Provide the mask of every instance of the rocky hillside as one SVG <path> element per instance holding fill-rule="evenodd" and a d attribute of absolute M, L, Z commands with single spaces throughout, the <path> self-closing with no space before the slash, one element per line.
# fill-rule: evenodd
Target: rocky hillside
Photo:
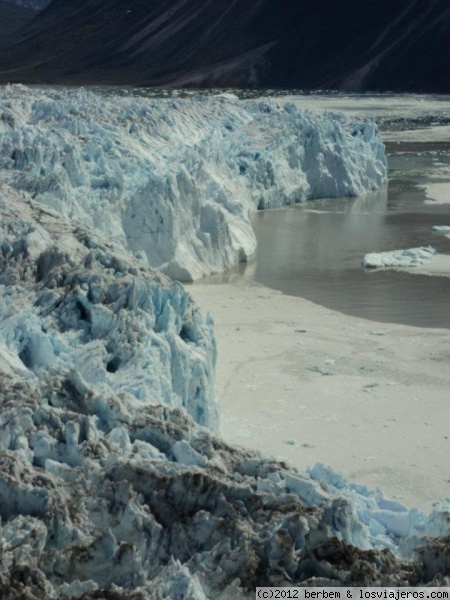
<path fill-rule="evenodd" d="M 450 56 L 448 50 L 450 26 L 450 8 L 446 0 L 368 0 L 355 6 L 354 0 L 323 0 L 318 7 L 316 0 L 284 0 L 282 11 L 277 0 L 236 0 L 228 4 L 218 0 L 160 0 L 150 3 L 145 0 L 79 0 L 54 0 L 50 7 L 10 42 L 0 45 L 0 80 L 19 82 L 92 83 L 164 86 L 207 86 L 270 87 L 316 89 L 381 90 L 450 92 Z"/>
<path fill-rule="evenodd" d="M 25 4 L 14 2 L 10 0 L 0 0 L 0 39 L 3 41 L 30 22 L 38 13 L 33 7 Z"/>

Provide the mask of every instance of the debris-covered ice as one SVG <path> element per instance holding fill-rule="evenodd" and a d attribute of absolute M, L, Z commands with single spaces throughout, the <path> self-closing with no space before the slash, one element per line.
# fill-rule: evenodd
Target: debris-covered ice
<path fill-rule="evenodd" d="M 216 354 L 211 321 L 204 318 L 180 284 L 172 282 L 159 273 L 142 266 L 121 250 L 119 246 L 63 219 L 52 209 L 30 202 L 27 195 L 3 185 L 0 189 L 0 213 L 2 217 L 0 232 L 0 364 L 6 372 L 34 382 L 46 373 L 67 372 L 71 383 L 83 397 L 93 385 L 99 393 L 129 393 L 137 400 L 136 406 L 162 402 L 170 406 L 182 406 L 199 423 L 218 430 L 218 409 L 214 394 L 214 369 Z"/>
<path fill-rule="evenodd" d="M 319 464 L 308 475 L 251 451 L 229 446 L 203 424 L 216 427 L 217 413 L 213 392 L 215 350 L 210 321 L 204 318 L 180 285 L 174 284 L 129 256 L 114 243 L 70 221 L 4 184 L 0 190 L 2 222 L 0 232 L 0 395 L 0 596 L 3 600 L 93 598 L 160 600 L 251 599 L 256 585 L 413 585 L 430 582 L 449 585 L 449 509 L 444 504 L 428 517 L 361 486 L 349 485 L 340 475 Z"/>
<path fill-rule="evenodd" d="M 355 122 L 340 114 L 317 115 L 289 104 L 282 105 L 271 99 L 240 101 L 223 98 L 191 97 L 187 99 L 103 96 L 82 90 L 28 88 L 23 86 L 7 86 L 0 89 L 0 181 L 27 193 L 36 200 L 106 235 L 175 279 L 188 280 L 229 268 L 255 253 L 256 242 L 249 215 L 259 208 L 275 207 L 314 198 L 358 195 L 378 188 L 387 182 L 385 149 L 372 122 Z"/>
<path fill-rule="evenodd" d="M 104 599 L 121 600 L 241 600 L 253 598 L 256 585 L 384 585 L 449 584 L 449 509 L 443 504 L 429 516 L 386 499 L 381 492 L 346 483 L 341 476 L 320 464 L 307 474 L 251 451 L 230 446 L 217 436 L 219 411 L 214 391 L 215 344 L 211 318 L 203 316 L 184 288 L 147 265 L 160 266 L 170 275 L 192 277 L 230 266 L 255 250 L 249 214 L 260 207 L 284 204 L 314 197 L 354 194 L 383 184 L 387 169 L 382 145 L 372 124 L 353 124 L 337 114 L 319 117 L 271 102 L 241 102 L 224 98 L 180 100 L 107 99 L 83 91 L 30 89 L 16 86 L 0 90 L 0 594 L 1 600 Z"/>

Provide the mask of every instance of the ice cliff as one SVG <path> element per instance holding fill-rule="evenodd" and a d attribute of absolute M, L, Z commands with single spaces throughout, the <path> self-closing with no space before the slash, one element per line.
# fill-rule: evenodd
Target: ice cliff
<path fill-rule="evenodd" d="M 180 285 L 130 259 L 117 245 L 63 219 L 53 209 L 30 203 L 27 195 L 3 185 L 0 189 L 0 277 L 0 369 L 34 383 L 45 373 L 67 372 L 72 383 L 78 388 L 93 385 L 99 393 L 130 393 L 141 404 L 161 402 L 170 406 L 181 406 L 199 423 L 216 430 L 218 425 L 218 410 L 213 391 L 214 369 L 216 354 L 211 322 L 203 319 L 198 309 Z"/>
<path fill-rule="evenodd" d="M 192 277 L 227 267 L 253 253 L 255 242 L 249 218 L 253 210 L 322 196 L 356 194 L 385 182 L 385 157 L 373 125 L 348 123 L 341 115 L 319 117 L 270 102 L 238 102 L 215 99 L 170 100 L 106 99 L 83 91 L 37 90 L 15 87 L 1 90 L 0 143 L 0 596 L 2 600 L 105 599 L 114 600 L 241 600 L 253 598 L 255 585 L 357 585 L 448 584 L 450 513 L 444 504 L 428 516 L 385 499 L 380 492 L 348 484 L 338 475 L 320 464 L 307 474 L 240 448 L 230 447 L 217 436 L 218 408 L 214 392 L 215 345 L 211 319 L 203 316 L 184 289 L 148 265 L 157 265 L 173 276 Z"/>
<path fill-rule="evenodd" d="M 246 101 L 204 97 L 148 99 L 136 96 L 100 95 L 82 90 L 28 88 L 21 86 L 7 86 L 0 89 L 0 181 L 26 193 L 41 204 L 52 207 L 64 215 L 113 239 L 133 254 L 147 257 L 149 264 L 176 279 L 187 280 L 228 268 L 254 254 L 256 243 L 250 221 L 250 214 L 259 208 L 274 207 L 316 198 L 358 195 L 386 184 L 386 162 L 383 146 L 373 123 L 353 122 L 338 114 L 318 115 L 270 100 Z"/>
<path fill-rule="evenodd" d="M 217 410 L 213 396 L 214 343 L 209 319 L 204 319 L 181 286 L 145 266 L 115 243 L 33 200 L 25 193 L 4 184 L 0 189 L 0 581 L 1 600 L 103 599 L 114 600 L 251 600 L 256 585 L 383 585 L 450 584 L 449 511 L 444 505 L 428 517 L 361 486 L 348 485 L 340 476 L 319 464 L 308 475 L 244 449 L 229 446 L 203 425 L 216 426 Z"/>

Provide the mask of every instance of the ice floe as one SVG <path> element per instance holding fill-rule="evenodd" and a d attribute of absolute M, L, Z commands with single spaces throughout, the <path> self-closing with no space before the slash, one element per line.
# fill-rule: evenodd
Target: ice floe
<path fill-rule="evenodd" d="M 437 183 L 433 182 L 428 184 L 425 191 L 426 191 L 427 203 L 446 204 L 450 203 L 450 181 L 448 178 L 450 174 L 448 167 L 444 172 L 442 176 L 447 178 L 447 182 L 441 182 Z"/>
<path fill-rule="evenodd" d="M 423 247 L 376 253 L 369 253 L 365 255 L 362 263 L 365 268 L 387 268 L 406 267 L 406 268 L 424 265 L 433 258 L 437 252 L 433 247 L 429 246 L 427 247 Z"/>

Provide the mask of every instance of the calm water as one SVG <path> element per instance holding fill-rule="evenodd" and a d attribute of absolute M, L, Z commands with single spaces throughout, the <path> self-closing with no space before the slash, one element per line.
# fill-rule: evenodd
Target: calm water
<path fill-rule="evenodd" d="M 239 266 L 225 275 L 207 278 L 211 283 L 229 281 L 239 277 L 253 280 L 288 294 L 302 297 L 341 312 L 381 322 L 392 322 L 427 327 L 450 328 L 450 278 L 423 276 L 395 271 L 369 271 L 362 268 L 361 261 L 365 253 L 429 245 L 433 246 L 441 253 L 450 255 L 450 241 L 443 234 L 432 231 L 432 225 L 450 225 L 450 205 L 427 204 L 422 186 L 450 166 L 450 143 L 421 143 L 387 143 L 389 167 L 389 186 L 385 190 L 359 198 L 314 201 L 288 208 L 257 213 L 254 218 L 254 227 L 258 242 L 258 249 L 254 261 Z"/>
<path fill-rule="evenodd" d="M 450 278 L 422 276 L 396 271 L 367 271 L 360 266 L 364 254 L 431 244 L 441 253 L 450 255 L 450 241 L 443 234 L 432 232 L 432 225 L 450 225 L 450 205 L 426 204 L 423 187 L 432 182 L 448 182 L 450 198 L 450 96 L 433 96 L 409 94 L 359 94 L 286 92 L 281 90 L 267 90 L 263 95 L 316 111 L 341 111 L 355 118 L 375 117 L 382 133 L 389 141 L 386 145 L 389 168 L 389 187 L 364 198 L 315 201 L 285 209 L 257 213 L 254 218 L 254 227 L 258 242 L 257 254 L 252 262 L 239 265 L 228 273 L 203 279 L 203 283 L 229 282 L 239 278 L 253 280 L 288 294 L 299 296 L 341 312 L 381 322 L 393 322 L 428 327 L 450 327 Z M 128 96 L 161 97 L 191 96 L 199 91 L 98 87 L 95 91 L 107 95 L 113 93 Z M 214 95 L 229 92 L 243 98 L 253 98 L 261 95 L 261 91 L 247 90 L 200 90 L 202 94 Z M 404 132 L 414 130 L 418 135 L 405 137 Z"/>
<path fill-rule="evenodd" d="M 290 208 L 257 213 L 254 217 L 254 227 L 258 242 L 257 254 L 250 263 L 239 265 L 227 273 L 202 279 L 202 283 L 220 283 L 242 278 L 256 281 L 285 293 L 306 298 L 314 302 L 345 313 L 382 322 L 393 322 L 428 327 L 450 327 L 450 278 L 422 276 L 395 271 L 367 271 L 360 266 L 364 254 L 431 244 L 441 253 L 450 255 L 450 241 L 443 234 L 432 232 L 432 225 L 450 225 L 450 205 L 426 204 L 423 187 L 432 182 L 446 182 L 450 193 L 450 95 L 309 93 L 275 90 L 190 90 L 100 87 L 94 91 L 107 96 L 113 95 L 152 97 L 189 97 L 198 93 L 215 96 L 224 92 L 242 98 L 268 97 L 295 103 L 300 107 L 322 112 L 326 110 L 343 112 L 358 119 L 374 116 L 385 139 L 390 140 L 386 145 L 389 168 L 389 187 L 365 198 L 317 200 Z M 409 130 L 419 134 L 412 137 L 403 133 Z"/>

